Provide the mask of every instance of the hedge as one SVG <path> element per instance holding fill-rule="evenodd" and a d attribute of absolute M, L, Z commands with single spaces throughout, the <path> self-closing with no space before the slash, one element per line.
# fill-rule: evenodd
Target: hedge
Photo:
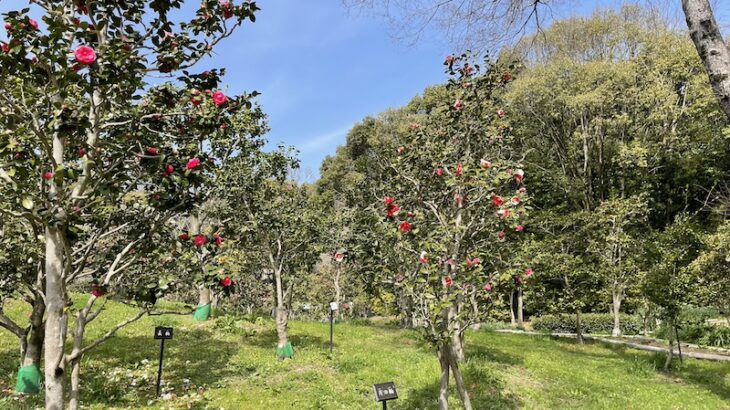
<path fill-rule="evenodd" d="M 534 318 L 531 323 L 534 330 L 547 332 L 568 333 L 576 333 L 576 316 L 573 314 L 560 314 L 558 315 L 544 315 Z M 613 315 L 605 313 L 587 313 L 581 315 L 582 333 L 611 334 L 613 327 Z M 620 319 L 621 329 L 623 334 L 639 334 L 642 330 L 643 326 L 641 318 L 635 315 L 621 314 Z"/>

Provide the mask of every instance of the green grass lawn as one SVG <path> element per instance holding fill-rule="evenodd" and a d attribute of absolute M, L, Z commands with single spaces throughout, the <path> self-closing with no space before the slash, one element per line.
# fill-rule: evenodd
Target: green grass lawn
<path fill-rule="evenodd" d="M 171 316 L 146 318 L 124 330 L 85 358 L 82 371 L 83 403 L 90 409 L 184 408 L 203 409 L 379 409 L 372 397 L 372 383 L 394 380 L 401 396 L 388 407 L 394 409 L 436 409 L 438 364 L 434 354 L 419 341 L 415 333 L 377 324 L 337 324 L 335 328 L 335 354 L 330 356 L 328 350 L 328 323 L 292 322 L 290 331 L 296 354 L 293 360 L 279 361 L 274 358 L 275 336 L 272 321 L 237 322 L 238 333 L 227 332 L 214 321 L 195 323 L 191 317 Z M 663 357 L 633 350 L 593 345 L 580 346 L 564 340 L 478 331 L 467 335 L 467 360 L 463 371 L 476 409 L 540 408 L 619 409 L 730 409 L 730 364 L 687 360 L 672 374 L 658 372 Z M 165 390 L 173 394 L 166 400 L 156 400 L 154 393 L 159 343 L 151 338 L 154 325 L 171 325 L 175 327 L 175 339 L 167 343 L 164 376 Z M 0 386 L 4 390 L 12 388 L 17 367 L 17 340 L 0 329 Z M 89 330 L 92 337 L 134 311 L 129 308 L 111 303 L 109 308 Z M 1 409 L 34 408 L 40 404 L 40 398 L 19 399 L 5 393 L 0 399 Z M 11 304 L 7 312 L 17 317 L 25 315 L 21 304 Z M 453 408 L 460 408 L 454 391 L 451 398 Z"/>

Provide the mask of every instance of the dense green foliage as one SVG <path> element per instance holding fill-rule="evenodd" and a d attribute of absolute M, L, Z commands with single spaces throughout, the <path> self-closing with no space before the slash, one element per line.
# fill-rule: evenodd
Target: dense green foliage
<path fill-rule="evenodd" d="M 562 314 L 552 315 L 548 314 L 533 318 L 531 321 L 532 328 L 537 331 L 565 333 L 576 333 L 576 319 L 575 315 Z M 611 314 L 603 313 L 589 313 L 580 315 L 582 331 L 587 333 L 604 334 L 610 334 L 613 327 L 613 318 Z M 633 315 L 621 314 L 622 331 L 626 334 L 633 335 L 641 333 L 643 329 L 641 318 Z"/>

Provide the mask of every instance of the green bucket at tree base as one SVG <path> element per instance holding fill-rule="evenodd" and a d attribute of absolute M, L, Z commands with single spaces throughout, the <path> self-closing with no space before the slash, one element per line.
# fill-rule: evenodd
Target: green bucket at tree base
<path fill-rule="evenodd" d="M 42 377 L 39 369 L 36 364 L 25 366 L 20 368 L 18 371 L 15 391 L 19 393 L 34 394 L 40 393 Z"/>
<path fill-rule="evenodd" d="M 292 358 L 294 354 L 293 348 L 290 341 L 287 341 L 286 345 L 282 347 L 277 347 L 276 352 L 277 357 L 281 359 L 290 358 Z"/>
<path fill-rule="evenodd" d="M 211 307 L 210 303 L 205 305 L 198 305 L 196 308 L 194 315 L 194 320 L 199 321 L 205 321 L 209 319 L 211 312 Z"/>

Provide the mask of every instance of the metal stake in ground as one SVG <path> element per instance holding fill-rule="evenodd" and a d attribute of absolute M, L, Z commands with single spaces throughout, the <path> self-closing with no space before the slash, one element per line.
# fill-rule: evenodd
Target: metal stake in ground
<path fill-rule="evenodd" d="M 173 335 L 173 328 L 169 327 L 156 327 L 154 334 L 154 340 L 161 340 L 160 349 L 160 354 L 158 372 L 157 382 L 156 386 L 157 396 L 160 396 L 161 390 L 161 378 L 163 362 L 164 352 L 164 348 L 165 340 L 171 340 Z"/>
<path fill-rule="evenodd" d="M 331 302 L 330 305 L 330 351 L 332 354 L 333 350 L 333 332 L 334 318 L 334 314 L 338 309 L 338 303 L 336 302 Z"/>

